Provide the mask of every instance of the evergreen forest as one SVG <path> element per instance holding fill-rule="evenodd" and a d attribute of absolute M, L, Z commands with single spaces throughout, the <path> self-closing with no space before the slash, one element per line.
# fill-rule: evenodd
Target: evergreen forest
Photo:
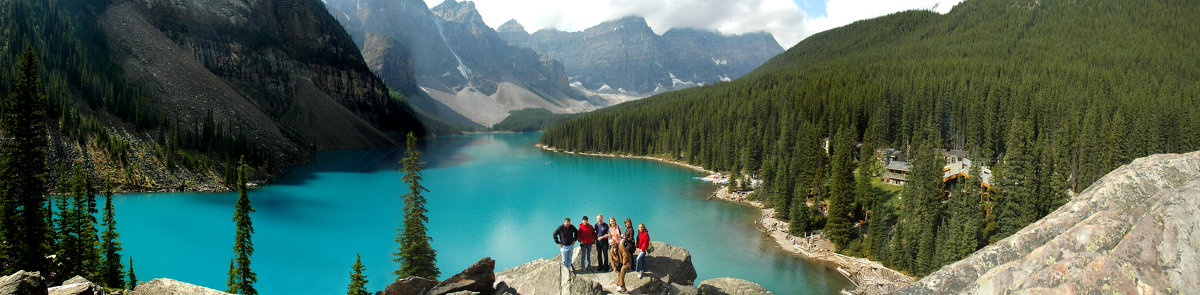
<path fill-rule="evenodd" d="M 1052 211 L 1115 168 L 1138 157 L 1159 153 L 1190 152 L 1200 148 L 1200 57 L 1193 52 L 1200 41 L 1199 5 L 1184 1 L 1150 1 L 967 0 L 944 15 L 927 11 L 905 11 L 815 34 L 738 80 L 666 93 L 589 113 L 549 128 L 540 143 L 569 151 L 658 156 L 730 173 L 743 186 L 748 178 L 763 180 L 752 195 L 775 209 L 777 219 L 789 221 L 794 235 L 822 232 L 844 253 L 867 257 L 920 277 L 1011 234 Z M 873 152 L 887 146 L 904 152 L 913 166 L 908 183 L 897 193 L 886 193 L 876 181 L 882 169 Z M 986 186 L 976 176 L 962 182 L 943 182 L 941 149 L 969 150 L 968 158 L 991 169 L 993 176 Z"/>

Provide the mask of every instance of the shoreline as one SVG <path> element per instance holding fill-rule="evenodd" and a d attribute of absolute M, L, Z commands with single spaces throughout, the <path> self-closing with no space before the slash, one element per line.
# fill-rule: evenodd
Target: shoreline
<path fill-rule="evenodd" d="M 832 246 L 827 239 L 808 237 L 798 237 L 788 234 L 788 224 L 773 218 L 774 209 L 764 208 L 762 203 L 745 199 L 743 194 L 730 194 L 727 186 L 719 186 L 710 197 L 728 202 L 752 206 L 760 210 L 760 217 L 756 222 L 756 228 L 764 233 L 769 234 L 783 250 L 816 262 L 832 266 L 853 284 L 855 288 L 849 292 L 856 294 L 886 294 L 914 282 L 914 279 L 898 271 L 885 267 L 881 263 L 864 258 L 847 256 L 832 251 Z M 539 144 L 534 145 L 543 150 L 567 154 L 619 158 L 628 158 L 652 160 L 683 167 L 696 171 L 711 174 L 716 172 L 691 164 L 650 156 L 637 156 L 565 151 Z"/>
<path fill-rule="evenodd" d="M 814 261 L 832 266 L 852 283 L 856 287 L 849 291 L 855 294 L 884 294 L 893 292 L 916 281 L 912 278 L 896 270 L 885 267 L 879 262 L 860 257 L 847 256 L 832 251 L 832 244 L 826 239 L 819 236 L 801 237 L 793 236 L 788 233 L 788 223 L 777 220 L 773 217 L 774 209 L 764 208 L 761 202 L 746 200 L 744 195 L 728 192 L 727 186 L 720 186 L 714 193 L 714 198 L 734 203 L 752 206 L 759 209 L 761 213 L 760 218 L 756 222 L 757 228 L 764 233 L 770 235 L 777 244 L 785 251 Z"/>
<path fill-rule="evenodd" d="M 639 159 L 652 160 L 686 168 L 699 172 L 710 174 L 714 174 L 717 172 L 706 169 L 702 167 L 678 161 L 650 156 L 640 156 L 622 155 L 598 153 L 591 153 L 568 151 L 561 150 L 538 143 L 535 146 L 545 151 L 575 155 L 592 156 L 615 158 L 622 158 Z"/>

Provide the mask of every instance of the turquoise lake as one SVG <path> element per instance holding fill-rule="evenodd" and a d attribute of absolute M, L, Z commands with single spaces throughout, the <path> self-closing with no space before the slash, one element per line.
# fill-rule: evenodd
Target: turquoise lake
<path fill-rule="evenodd" d="M 541 133 L 479 134 L 433 138 L 424 142 L 424 184 L 428 189 L 429 228 L 443 280 L 485 256 L 497 260 L 497 271 L 540 258 L 551 258 L 559 253 L 550 233 L 568 216 L 577 224 L 582 215 L 626 218 L 645 223 L 653 239 L 689 249 L 699 276 L 695 282 L 717 277 L 736 277 L 756 282 L 778 294 L 833 294 L 850 284 L 834 270 L 786 253 L 753 226 L 758 213 L 753 207 L 705 199 L 716 187 L 693 179 L 702 173 L 654 161 L 569 155 L 546 152 L 534 147 Z M 398 245 L 394 239 L 402 219 L 402 185 L 397 162 L 404 149 L 378 149 L 320 153 L 311 163 L 294 169 L 267 185 L 251 190 L 255 253 L 251 265 L 258 276 L 257 289 L 263 294 L 344 294 L 356 252 L 362 255 L 370 290 L 378 291 L 395 279 L 393 255 Z M 232 220 L 236 193 L 179 193 L 121 194 L 113 199 L 125 257 L 132 257 L 137 277 L 142 281 L 164 277 L 224 290 L 232 251 L 234 231 Z"/>

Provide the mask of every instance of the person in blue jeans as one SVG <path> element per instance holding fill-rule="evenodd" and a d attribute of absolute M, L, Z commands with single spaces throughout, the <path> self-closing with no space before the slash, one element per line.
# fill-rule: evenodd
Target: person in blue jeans
<path fill-rule="evenodd" d="M 574 270 L 571 264 L 572 256 L 574 247 L 577 237 L 577 230 L 572 224 L 569 217 L 564 219 L 564 223 L 554 231 L 553 237 L 556 244 L 560 247 L 560 251 L 562 255 L 562 263 L 568 270 L 573 272 Z"/>
<path fill-rule="evenodd" d="M 643 223 L 639 223 L 637 233 L 638 231 L 636 242 L 637 254 L 635 262 L 635 270 L 638 274 L 639 279 L 643 277 L 643 273 L 648 271 L 645 257 L 649 248 L 650 240 L 648 232 Z"/>
<path fill-rule="evenodd" d="M 602 215 L 597 215 L 596 218 L 597 222 L 594 227 L 596 232 L 597 240 L 595 244 L 596 248 L 598 265 L 596 270 L 603 272 L 611 271 L 609 259 L 609 243 L 608 239 L 609 231 L 609 227 L 605 222 Z"/>
<path fill-rule="evenodd" d="M 595 231 L 588 221 L 588 217 L 586 215 L 582 217 L 582 222 L 579 224 L 578 229 L 577 241 L 579 242 L 579 247 L 581 254 L 580 262 L 582 269 L 586 271 L 590 267 L 592 247 L 596 239 Z"/>

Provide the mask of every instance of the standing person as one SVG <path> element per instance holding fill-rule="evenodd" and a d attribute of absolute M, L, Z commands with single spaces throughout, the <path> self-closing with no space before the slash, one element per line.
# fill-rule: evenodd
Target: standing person
<path fill-rule="evenodd" d="M 608 241 L 609 227 L 605 222 L 602 214 L 596 216 L 597 221 L 595 228 L 597 239 L 596 245 L 597 259 L 597 271 L 610 271 L 609 256 L 609 239 Z"/>
<path fill-rule="evenodd" d="M 626 249 L 625 248 L 626 252 L 631 254 L 634 253 L 635 245 L 635 239 L 637 235 L 634 228 L 630 218 L 626 218 L 624 221 L 624 233 L 621 235 L 623 239 L 623 245 Z M 633 264 L 632 259 L 626 262 L 628 263 Z M 629 266 L 632 267 L 632 265 Z"/>
<path fill-rule="evenodd" d="M 559 245 L 562 256 L 562 263 L 568 270 L 572 271 L 574 270 L 571 264 L 574 244 L 577 238 L 577 230 L 572 224 L 569 218 L 564 218 L 563 224 L 556 229 L 553 235 L 555 243 Z"/>
<path fill-rule="evenodd" d="M 637 248 L 637 254 L 635 262 L 636 264 L 635 269 L 638 273 L 638 277 L 639 279 L 643 277 L 643 273 L 647 271 L 647 267 L 645 259 L 650 242 L 649 234 L 644 224 L 640 223 L 638 225 L 638 233 L 636 242 Z"/>
<path fill-rule="evenodd" d="M 596 233 L 591 225 L 589 224 L 587 216 L 583 216 L 582 221 L 578 228 L 579 229 L 578 240 L 580 245 L 581 253 L 580 263 L 583 270 L 587 270 L 590 266 L 592 261 L 590 257 L 591 255 L 592 246 L 595 242 L 596 238 Z"/>
<path fill-rule="evenodd" d="M 618 229 L 615 219 L 610 218 L 609 223 L 610 230 L 611 232 L 609 236 L 611 248 L 610 253 L 611 257 L 610 259 L 611 265 L 614 271 L 617 271 L 617 279 L 616 284 L 618 287 L 618 292 L 627 292 L 624 279 L 625 273 L 629 268 L 628 263 L 630 255 L 621 244 L 622 238 L 619 231 L 614 229 Z"/>

